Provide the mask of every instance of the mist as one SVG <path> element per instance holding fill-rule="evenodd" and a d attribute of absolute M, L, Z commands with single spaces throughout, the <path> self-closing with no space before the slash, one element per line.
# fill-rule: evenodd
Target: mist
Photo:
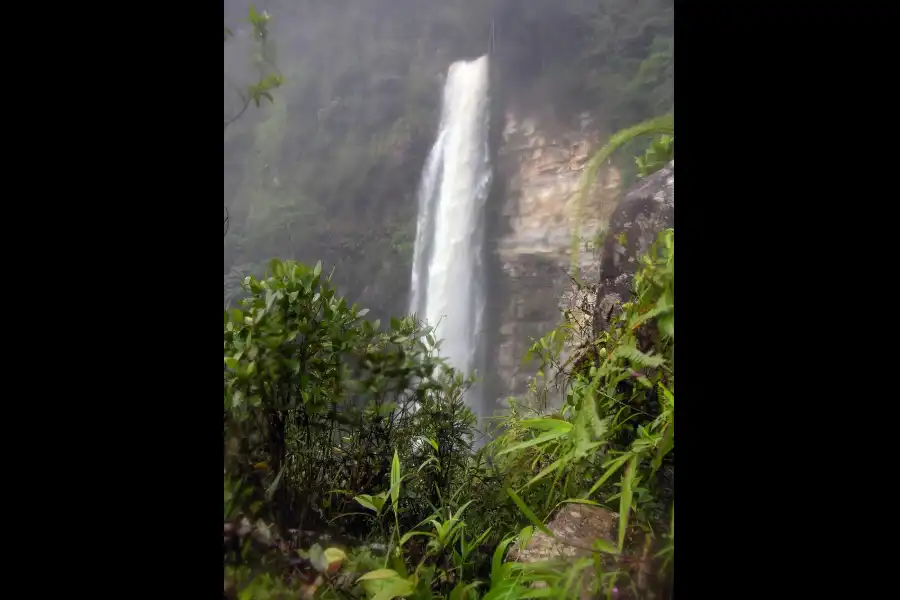
<path fill-rule="evenodd" d="M 274 64 L 286 82 L 272 93 L 274 101 L 251 107 L 226 130 L 224 200 L 231 220 L 224 242 L 227 303 L 239 294 L 237 283 L 248 273 L 259 273 L 271 257 L 292 258 L 336 266 L 335 277 L 344 291 L 382 317 L 405 312 L 416 214 L 415 192 L 427 152 L 437 131 L 442 83 L 450 63 L 491 52 L 493 102 L 537 105 L 564 119 L 585 109 L 606 111 L 609 130 L 672 106 L 672 2 L 612 2 L 604 14 L 587 1 L 384 0 L 262 0 L 254 6 L 272 16 L 269 27 Z M 251 2 L 225 1 L 225 23 L 236 35 L 225 43 L 225 114 L 232 114 L 241 103 L 237 88 L 253 83 L 251 28 L 244 21 Z M 641 82 L 630 81 L 654 54 L 669 56 L 668 62 Z M 608 40 L 598 40 L 606 21 L 623 23 Z M 616 54 L 607 58 L 600 54 L 605 48 Z"/>

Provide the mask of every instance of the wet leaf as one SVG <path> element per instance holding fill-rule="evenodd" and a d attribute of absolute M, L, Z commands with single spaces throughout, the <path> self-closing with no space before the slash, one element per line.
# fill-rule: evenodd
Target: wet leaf
<path fill-rule="evenodd" d="M 378 570 L 371 571 L 358 578 L 357 582 L 368 580 L 388 579 L 394 577 L 399 577 L 397 572 L 391 569 L 376 569 Z"/>

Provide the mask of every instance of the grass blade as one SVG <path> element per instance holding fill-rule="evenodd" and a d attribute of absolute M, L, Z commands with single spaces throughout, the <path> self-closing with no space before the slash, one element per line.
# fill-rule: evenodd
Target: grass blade
<path fill-rule="evenodd" d="M 512 489 L 506 487 L 506 492 L 527 518 L 540 530 L 549 536 L 554 537 L 554 535 L 524 502 Z"/>
<path fill-rule="evenodd" d="M 492 559 L 491 579 L 492 587 L 499 585 L 502 578 L 502 572 L 503 560 L 507 547 L 515 538 L 515 536 L 509 536 L 500 542 L 494 552 Z"/>
<path fill-rule="evenodd" d="M 400 463 L 396 448 L 394 454 L 392 461 L 391 472 L 391 491 L 390 489 L 392 503 L 395 513 L 397 512 L 400 484 Z"/>
<path fill-rule="evenodd" d="M 534 477 L 520 489 L 525 489 L 551 473 L 561 466 L 562 464 L 570 458 L 570 453 L 565 456 L 560 458 L 544 469 Z"/>
<path fill-rule="evenodd" d="M 620 518 L 618 536 L 618 548 L 621 553 L 623 551 L 625 536 L 628 524 L 632 501 L 633 492 L 632 485 L 635 475 L 638 457 L 633 455 L 628 462 L 622 484 L 622 489 L 620 501 Z"/>
<path fill-rule="evenodd" d="M 607 470 L 585 495 L 586 498 L 592 494 L 620 468 L 627 461 L 631 454 L 625 454 L 612 462 Z"/>
<path fill-rule="evenodd" d="M 540 435 L 530 440 L 514 444 L 498 452 L 497 456 L 502 455 L 553 440 L 568 434 L 568 430 L 564 429 L 556 429 Z"/>
<path fill-rule="evenodd" d="M 535 429 L 539 429 L 545 431 L 552 431 L 559 430 L 570 431 L 573 427 L 571 423 L 560 419 L 550 418 L 536 418 L 534 419 L 526 419 L 521 421 L 520 424 L 525 427 Z"/>
<path fill-rule="evenodd" d="M 399 541 L 398 546 L 402 546 L 412 537 L 418 535 L 431 537 L 435 537 L 433 533 L 428 532 L 418 531 L 411 531 L 404 534 Z"/>

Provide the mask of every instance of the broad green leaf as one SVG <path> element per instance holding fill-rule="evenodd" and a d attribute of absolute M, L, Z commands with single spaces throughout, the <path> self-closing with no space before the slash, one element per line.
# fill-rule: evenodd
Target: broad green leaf
<path fill-rule="evenodd" d="M 513 580 L 514 581 L 505 581 L 497 586 L 493 586 L 485 596 L 480 600 L 514 600 L 520 597 L 520 594 L 526 592 L 527 589 L 520 586 L 517 581 Z"/>
<path fill-rule="evenodd" d="M 390 564 L 383 567 L 384 568 L 391 568 L 395 570 L 400 578 L 413 580 L 416 576 L 414 572 L 413 577 L 409 577 L 402 553 L 393 552 L 390 557 Z M 375 580 L 378 581 L 387 581 L 385 580 Z M 375 582 L 368 582 L 371 584 Z"/>
<path fill-rule="evenodd" d="M 598 551 L 611 554 L 619 554 L 619 551 L 613 543 L 607 540 L 602 538 L 597 538 L 592 545 L 593 548 Z"/>
<path fill-rule="evenodd" d="M 527 518 L 539 529 L 547 535 L 554 538 L 554 535 L 541 521 L 516 493 L 511 488 L 506 488 L 506 492 Z"/>
<path fill-rule="evenodd" d="M 366 494 L 362 494 L 355 497 L 353 499 L 363 506 L 378 513 L 381 511 L 377 508 L 373 502 L 372 496 Z"/>
<path fill-rule="evenodd" d="M 404 597 L 412 594 L 415 590 L 415 585 L 411 582 L 405 579 L 398 579 L 389 583 L 376 594 L 371 600 L 390 600 L 397 597 Z"/>
<path fill-rule="evenodd" d="M 318 277 L 321 274 L 322 270 L 322 265 L 321 261 L 318 261 L 315 266 L 313 273 L 314 277 Z M 271 96 L 269 96 L 270 101 L 271 100 Z"/>
<path fill-rule="evenodd" d="M 436 536 L 430 532 L 416 531 L 411 531 L 404 534 L 400 539 L 398 545 L 402 547 L 408 540 L 417 535 L 427 536 L 432 538 Z"/>
<path fill-rule="evenodd" d="M 674 323 L 675 325 L 674 313 L 670 313 L 662 317 L 658 321 L 658 325 L 661 332 L 666 336 L 674 338 Z"/>
<path fill-rule="evenodd" d="M 449 523 L 443 523 L 435 519 L 429 519 L 429 522 L 434 526 L 437 533 L 438 538 L 443 541 L 445 537 L 447 529 L 452 525 Z"/>
<path fill-rule="evenodd" d="M 509 536 L 501 541 L 496 548 L 492 557 L 492 564 L 491 577 L 492 587 L 497 586 L 502 581 L 502 574 L 503 560 L 507 547 L 515 540 L 515 536 Z"/>
<path fill-rule="evenodd" d="M 398 573 L 391 569 L 378 569 L 369 572 L 365 574 L 357 579 L 357 583 L 361 581 L 368 580 L 386 579 L 395 577 L 399 577 Z"/>
<path fill-rule="evenodd" d="M 465 586 L 463 582 L 459 582 L 451 591 L 449 596 L 449 600 L 464 600 L 464 592 Z"/>
<path fill-rule="evenodd" d="M 469 593 L 474 591 L 482 583 L 477 581 L 464 586 L 464 582 L 459 582 L 450 593 L 449 600 L 468 600 L 477 596 L 473 593 Z"/>

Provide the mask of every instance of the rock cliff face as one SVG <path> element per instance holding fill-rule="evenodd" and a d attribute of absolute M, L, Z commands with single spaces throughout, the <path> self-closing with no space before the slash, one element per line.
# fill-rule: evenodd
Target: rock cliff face
<path fill-rule="evenodd" d="M 662 230 L 674 227 L 674 160 L 665 167 L 643 180 L 620 202 L 611 218 L 608 231 L 599 258 L 599 270 L 595 293 L 596 307 L 593 317 L 595 330 L 602 330 L 608 325 L 610 314 L 621 302 L 627 301 L 640 256 L 646 253 Z"/>
<path fill-rule="evenodd" d="M 629 298 L 633 278 L 639 264 L 638 260 L 651 246 L 661 231 L 674 226 L 674 160 L 664 168 L 643 180 L 620 201 L 611 214 L 602 247 L 591 253 L 585 253 L 583 260 L 593 262 L 595 285 L 586 287 L 573 299 L 586 306 L 585 314 L 592 318 L 595 330 L 606 329 L 612 311 Z M 547 524 L 554 537 L 536 531 L 525 549 L 516 544 L 511 545 L 508 559 L 522 562 L 532 562 L 564 558 L 569 560 L 591 556 L 589 549 L 597 539 L 603 538 L 614 545 L 618 516 L 604 508 L 569 504 L 563 506 Z M 646 600 L 669 596 L 665 587 L 669 582 L 658 579 L 658 562 L 653 560 L 649 539 L 638 537 L 642 554 L 630 572 L 636 587 L 633 594 L 626 589 L 614 588 L 613 596 L 621 599 L 640 598 Z M 585 600 L 592 598 L 593 569 L 586 569 L 578 597 Z M 550 302 L 539 286 L 546 283 L 533 279 L 530 283 L 535 286 L 530 295 L 526 291 L 525 302 Z M 508 257 L 512 265 L 526 259 L 528 252 Z M 525 323 L 509 318 L 516 327 L 526 327 Z M 665 477 L 674 477 L 670 467 L 665 467 Z M 571 298 L 572 294 L 567 290 L 562 296 Z"/>
<path fill-rule="evenodd" d="M 534 366 L 522 364 L 522 360 L 533 340 L 542 337 L 561 322 L 560 299 L 573 287 L 570 276 L 572 237 L 577 210 L 577 194 L 582 173 L 590 153 L 597 145 L 597 130 L 589 115 L 583 113 L 576 123 L 561 125 L 509 112 L 505 116 L 501 145 L 498 151 L 497 174 L 505 183 L 501 212 L 504 229 L 496 240 L 494 251 L 500 271 L 492 283 L 493 306 L 498 315 L 494 348 L 487 353 L 497 362 L 487 368 L 499 378 L 492 392 L 500 408 L 508 397 L 523 395 L 535 370 Z M 606 169 L 592 194 L 586 199 L 579 237 L 590 244 L 609 220 L 616 205 L 620 177 L 616 169 Z M 591 283 L 596 282 L 597 263 L 591 251 L 585 252 L 582 244 L 580 271 Z"/>

